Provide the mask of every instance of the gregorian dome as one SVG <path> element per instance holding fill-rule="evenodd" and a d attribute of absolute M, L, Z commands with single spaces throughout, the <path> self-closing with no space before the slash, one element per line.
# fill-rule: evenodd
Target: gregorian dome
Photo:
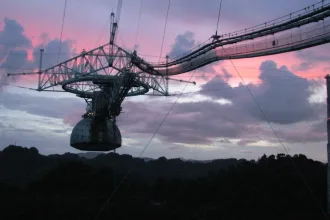
<path fill-rule="evenodd" d="M 84 151 L 110 151 L 115 149 L 121 147 L 122 140 L 120 131 L 114 122 L 109 119 L 95 120 L 90 118 L 86 117 L 79 121 L 73 129 L 71 135 L 70 141 L 70 145 L 74 148 Z"/>

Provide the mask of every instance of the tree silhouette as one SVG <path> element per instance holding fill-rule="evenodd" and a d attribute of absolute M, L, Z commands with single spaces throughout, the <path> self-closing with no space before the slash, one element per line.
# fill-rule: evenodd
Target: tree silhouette
<path fill-rule="evenodd" d="M 112 153 L 98 156 L 92 159 L 87 159 L 74 154 L 52 155 L 46 156 L 40 155 L 37 149 L 33 147 L 29 149 L 16 146 L 9 146 L 0 152 L 0 219 L 93 219 L 108 199 L 128 169 L 133 163 L 137 162 L 137 166 L 123 183 L 110 202 L 103 210 L 99 219 L 130 219 L 134 218 L 153 219 L 282 219 L 325 219 L 320 208 L 313 197 L 314 196 L 321 207 L 325 208 L 326 182 L 326 164 L 309 159 L 304 155 L 296 155 L 292 157 L 282 154 L 268 156 L 264 155 L 257 161 L 238 160 L 234 159 L 217 160 L 203 163 L 162 158 L 147 161 L 136 159 L 128 155 L 120 155 Z M 312 191 L 312 195 L 302 180 L 302 176 Z"/>

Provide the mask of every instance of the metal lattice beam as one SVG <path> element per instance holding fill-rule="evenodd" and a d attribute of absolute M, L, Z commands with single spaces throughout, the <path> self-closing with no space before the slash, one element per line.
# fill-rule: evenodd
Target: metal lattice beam
<path fill-rule="evenodd" d="M 45 91 L 55 87 L 65 85 L 71 92 L 79 94 L 91 92 L 99 90 L 98 85 L 93 83 L 93 76 L 96 80 L 100 76 L 117 76 L 125 72 L 130 72 L 135 74 L 137 80 L 143 84 L 148 86 L 148 89 L 151 89 L 165 95 L 166 93 L 165 85 L 161 84 L 156 77 L 151 76 L 142 72 L 134 66 L 133 66 L 131 61 L 133 56 L 131 53 L 113 44 L 109 43 L 88 51 L 84 51 L 80 54 L 70 59 L 53 66 L 41 71 L 32 73 L 8 73 L 8 76 L 15 76 L 37 74 L 39 74 L 38 91 Z M 143 89 L 143 85 L 142 87 L 132 87 L 126 96 L 133 96 L 139 94 L 139 90 Z M 90 80 L 84 80 L 84 77 L 89 77 Z"/>

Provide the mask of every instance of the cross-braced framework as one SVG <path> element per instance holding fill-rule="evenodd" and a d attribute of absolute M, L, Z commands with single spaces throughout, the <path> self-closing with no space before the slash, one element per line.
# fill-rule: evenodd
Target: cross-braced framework
<path fill-rule="evenodd" d="M 142 95 L 151 90 L 163 95 L 168 95 L 167 88 L 167 80 L 166 76 L 153 76 L 144 72 L 140 71 L 137 67 L 132 65 L 132 57 L 136 56 L 134 52 L 131 53 L 113 44 L 109 43 L 88 51 L 84 51 L 80 54 L 70 59 L 38 72 L 30 73 L 9 73 L 8 76 L 38 74 L 38 91 L 51 91 L 60 86 L 66 91 L 75 94 L 79 97 L 84 98 L 90 106 L 93 98 L 93 93 L 97 91 L 102 91 L 105 85 L 111 85 L 110 98 L 111 102 L 116 102 L 120 105 L 126 96 L 133 96 Z M 42 60 L 42 49 L 41 54 L 41 62 Z"/>
<path fill-rule="evenodd" d="M 134 54 L 127 51 L 115 45 L 111 45 L 109 43 L 88 51 L 84 51 L 80 54 L 70 59 L 38 72 L 26 73 L 8 73 L 8 76 L 26 75 L 39 74 L 38 85 L 37 91 L 53 91 L 56 87 L 61 86 L 66 91 L 74 93 L 80 96 L 87 96 L 91 92 L 99 90 L 99 85 L 93 83 L 93 80 L 104 79 L 110 76 L 114 76 L 119 77 L 129 73 L 134 75 L 136 80 L 145 86 L 137 87 L 135 86 L 131 88 L 127 95 L 128 96 L 140 95 L 146 93 L 145 87 L 147 87 L 164 95 L 166 95 L 166 88 L 164 83 L 159 83 L 157 78 L 141 71 L 134 66 L 133 66 L 131 61 Z"/>

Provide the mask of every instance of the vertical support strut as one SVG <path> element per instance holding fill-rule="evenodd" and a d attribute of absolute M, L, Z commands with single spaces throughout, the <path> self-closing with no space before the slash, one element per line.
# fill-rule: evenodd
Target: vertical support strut
<path fill-rule="evenodd" d="M 40 92 L 41 88 L 41 81 L 42 67 L 42 62 L 44 49 L 40 49 L 40 61 L 39 65 L 38 80 L 38 89 Z"/>
<path fill-rule="evenodd" d="M 330 76 L 329 74 L 324 78 L 326 78 L 327 96 L 327 133 L 328 137 L 327 150 L 327 158 L 328 162 L 327 171 L 327 202 L 326 200 L 327 208 L 327 214 L 330 214 L 330 168 L 329 164 L 330 158 Z"/>

